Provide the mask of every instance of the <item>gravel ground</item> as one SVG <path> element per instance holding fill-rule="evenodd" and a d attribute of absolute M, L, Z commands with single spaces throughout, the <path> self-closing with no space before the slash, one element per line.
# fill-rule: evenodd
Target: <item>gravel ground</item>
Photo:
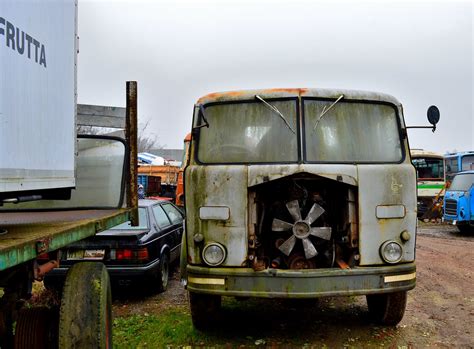
<path fill-rule="evenodd" d="M 398 326 L 394 328 L 376 326 L 368 320 L 365 297 L 334 297 L 322 299 L 318 302 L 305 302 L 303 306 L 294 303 L 271 300 L 250 300 L 242 307 L 226 307 L 224 301 L 224 317 L 228 320 L 214 335 L 216 339 L 229 338 L 232 347 L 232 338 L 240 337 L 247 338 L 256 346 L 279 347 L 370 347 L 405 348 L 435 347 L 442 348 L 474 348 L 474 235 L 461 235 L 455 227 L 444 224 L 420 223 L 417 239 L 417 287 L 409 293 L 408 304 L 404 318 Z M 159 315 L 163 310 L 174 306 L 187 307 L 187 296 L 179 282 L 178 273 L 175 273 L 170 283 L 168 291 L 164 293 L 145 297 L 138 295 L 132 298 L 122 295 L 114 301 L 114 316 L 121 317 L 145 313 Z"/>

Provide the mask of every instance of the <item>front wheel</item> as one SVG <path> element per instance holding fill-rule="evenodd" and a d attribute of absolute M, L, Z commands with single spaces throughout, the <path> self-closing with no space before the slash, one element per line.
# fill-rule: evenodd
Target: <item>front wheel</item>
<path fill-rule="evenodd" d="M 469 234 L 474 233 L 474 226 L 468 225 L 457 225 L 457 227 L 460 233 L 463 234 Z"/>
<path fill-rule="evenodd" d="M 221 302 L 221 296 L 212 295 L 189 292 L 189 298 L 192 320 L 194 327 L 199 330 L 206 330 L 210 329 L 213 325 L 217 323 L 220 314 Z"/>
<path fill-rule="evenodd" d="M 370 317 L 376 322 L 382 325 L 393 326 L 397 325 L 403 319 L 407 301 L 407 290 L 398 292 L 382 294 L 368 295 L 366 296 Z"/>

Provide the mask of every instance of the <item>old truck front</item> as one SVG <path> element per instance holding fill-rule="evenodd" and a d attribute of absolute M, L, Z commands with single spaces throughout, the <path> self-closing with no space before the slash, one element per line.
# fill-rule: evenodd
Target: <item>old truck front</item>
<path fill-rule="evenodd" d="M 416 179 L 415 170 L 410 161 L 409 150 L 401 104 L 393 97 L 379 93 L 318 89 L 273 89 L 210 94 L 200 99 L 195 106 L 189 164 L 185 171 L 186 221 L 182 260 L 183 279 L 189 292 L 193 323 L 198 328 L 207 328 L 217 318 L 222 296 L 289 298 L 311 298 L 341 295 L 366 295 L 370 312 L 378 322 L 393 325 L 403 318 L 408 290 L 415 288 Z"/>

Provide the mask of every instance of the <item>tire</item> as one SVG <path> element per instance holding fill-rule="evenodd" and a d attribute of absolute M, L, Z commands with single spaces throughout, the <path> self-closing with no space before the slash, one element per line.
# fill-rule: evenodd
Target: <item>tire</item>
<path fill-rule="evenodd" d="M 160 261 L 158 271 L 156 277 L 156 288 L 158 292 L 162 292 L 166 291 L 168 285 L 170 270 L 170 264 L 168 255 L 165 253 L 163 253 L 160 259 Z"/>
<path fill-rule="evenodd" d="M 57 309 L 50 309 L 46 307 L 34 307 L 32 308 L 25 308 L 20 311 L 18 317 L 16 324 L 14 342 L 14 349 L 28 349 L 30 348 L 41 349 L 58 348 L 58 313 Z"/>
<path fill-rule="evenodd" d="M 366 297 L 370 316 L 378 324 L 389 326 L 395 326 L 403 319 L 407 301 L 407 290 L 398 292 L 382 294 L 368 295 Z"/>
<path fill-rule="evenodd" d="M 474 226 L 468 225 L 457 225 L 458 231 L 462 234 L 469 234 L 474 233 Z"/>
<path fill-rule="evenodd" d="M 67 274 L 65 282 L 61 301 L 59 327 L 59 348 L 112 348 L 112 335 L 111 290 L 109 276 L 106 268 L 102 263 L 96 262 L 83 262 L 73 265 Z"/>
<path fill-rule="evenodd" d="M 189 299 L 192 319 L 193 325 L 196 329 L 203 331 L 211 329 L 218 321 L 220 316 L 221 300 L 221 296 L 212 295 L 189 292 Z"/>

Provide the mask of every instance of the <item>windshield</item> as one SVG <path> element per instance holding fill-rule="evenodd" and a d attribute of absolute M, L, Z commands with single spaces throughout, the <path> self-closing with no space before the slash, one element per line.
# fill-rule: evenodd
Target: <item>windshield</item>
<path fill-rule="evenodd" d="M 439 159 L 426 157 L 427 158 L 412 158 L 412 162 L 416 169 L 417 173 L 417 179 L 430 179 L 443 180 L 444 176 L 443 159 Z"/>
<path fill-rule="evenodd" d="M 198 152 L 198 160 L 203 163 L 263 163 L 296 162 L 298 158 L 297 136 L 295 132 L 297 128 L 297 107 L 296 100 L 280 100 L 264 99 L 272 105 L 276 110 L 259 100 L 237 103 L 229 103 L 209 105 L 205 107 L 204 111 L 209 127 L 200 128 Z"/>
<path fill-rule="evenodd" d="M 467 156 L 463 156 L 461 162 L 461 171 L 463 171 L 474 170 L 474 155 L 465 155 Z"/>
<path fill-rule="evenodd" d="M 131 222 L 129 221 L 123 223 L 112 228 L 110 229 L 113 230 L 145 230 L 149 229 L 149 223 L 146 208 L 138 208 L 139 224 L 138 226 L 131 226 Z"/>
<path fill-rule="evenodd" d="M 322 100 L 304 99 L 304 116 L 306 151 L 306 159 L 311 162 L 390 162 L 394 163 L 402 161 L 402 151 L 398 127 L 397 115 L 395 107 L 391 105 L 359 102 L 348 102 L 341 98 L 336 105 L 334 100 Z"/>
<path fill-rule="evenodd" d="M 459 174 L 455 176 L 449 189 L 449 190 L 454 191 L 468 191 L 474 183 L 474 173 L 469 173 L 467 174 Z"/>

